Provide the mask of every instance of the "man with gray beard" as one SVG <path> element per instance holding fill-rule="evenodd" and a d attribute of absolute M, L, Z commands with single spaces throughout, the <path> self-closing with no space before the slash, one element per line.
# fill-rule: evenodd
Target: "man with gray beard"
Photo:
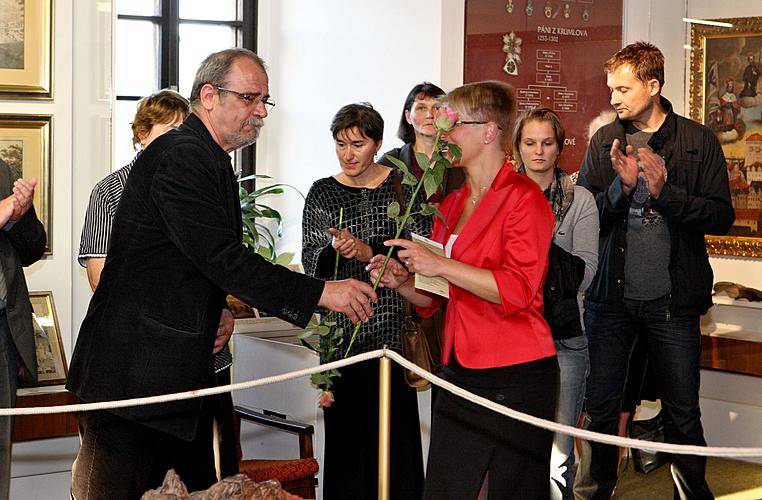
<path fill-rule="evenodd" d="M 376 295 L 368 284 L 353 280 L 325 282 L 272 265 L 242 243 L 242 226 L 237 184 L 231 167 L 229 153 L 254 142 L 272 104 L 268 89 L 268 79 L 262 59 L 246 49 L 230 49 L 208 56 L 198 69 L 190 97 L 192 112 L 181 127 L 156 139 L 135 161 L 114 218 L 110 246 L 101 278 L 80 329 L 66 387 L 87 403 L 181 392 L 215 385 L 212 351 L 226 343 L 231 333 L 217 329 L 227 293 L 303 328 L 318 305 L 346 314 L 355 322 L 368 320 Z M 77 500 L 109 498 L 113 500 L 138 498 L 147 490 L 159 486 L 168 470 L 174 468 L 191 491 L 206 489 L 216 481 L 212 432 L 213 401 L 197 398 L 161 404 L 81 413 L 79 419 L 81 447 L 72 469 L 72 497 Z"/>

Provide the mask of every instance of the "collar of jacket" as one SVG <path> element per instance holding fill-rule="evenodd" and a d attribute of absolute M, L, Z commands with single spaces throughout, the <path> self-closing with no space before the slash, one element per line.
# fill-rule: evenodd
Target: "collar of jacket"
<path fill-rule="evenodd" d="M 660 102 L 667 114 L 664 121 L 657 131 L 651 137 L 648 142 L 649 147 L 657 154 L 664 158 L 668 172 L 670 169 L 670 162 L 677 133 L 677 115 L 674 113 L 672 103 L 664 97 L 660 95 Z M 621 120 L 617 117 L 615 120 L 615 138 L 620 138 L 620 149 L 625 153 L 626 144 L 625 121 Z"/>
<path fill-rule="evenodd" d="M 191 112 L 179 129 L 180 130 L 188 131 L 193 134 L 199 137 L 204 143 L 208 145 L 216 157 L 221 161 L 231 164 L 230 156 L 214 139 L 204 123 L 194 112 Z"/>

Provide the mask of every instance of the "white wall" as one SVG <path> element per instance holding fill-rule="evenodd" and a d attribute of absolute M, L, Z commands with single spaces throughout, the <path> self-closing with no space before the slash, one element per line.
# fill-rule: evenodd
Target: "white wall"
<path fill-rule="evenodd" d="M 52 141 L 51 161 L 52 201 L 52 245 L 53 253 L 25 270 L 29 291 L 52 291 L 63 338 L 68 358 L 72 326 L 70 283 L 70 266 L 72 251 L 69 240 L 72 224 L 71 204 L 72 180 L 71 159 L 72 151 L 71 136 L 72 114 L 72 63 L 71 50 L 72 28 L 72 5 L 70 0 L 55 1 L 54 13 L 53 84 L 53 99 L 46 101 L 18 100 L 0 100 L 0 114 L 44 114 L 53 116 L 51 125 Z"/>
<path fill-rule="evenodd" d="M 261 0 L 260 5 L 258 52 L 269 64 L 270 92 L 277 105 L 268 118 L 257 147 L 257 171 L 272 176 L 278 181 L 291 183 L 306 195 L 314 180 L 337 173 L 339 168 L 329 127 L 333 115 L 346 103 L 370 101 L 386 120 L 383 151 L 400 145 L 396 132 L 405 97 L 414 84 L 426 80 L 439 84 L 446 90 L 462 83 L 463 0 L 389 0 L 382 3 L 339 0 L 328 2 L 305 2 L 301 0 Z M 293 192 L 270 202 L 284 214 L 284 237 L 278 251 L 293 251 L 299 254 L 301 249 L 301 215 L 303 200 Z"/>

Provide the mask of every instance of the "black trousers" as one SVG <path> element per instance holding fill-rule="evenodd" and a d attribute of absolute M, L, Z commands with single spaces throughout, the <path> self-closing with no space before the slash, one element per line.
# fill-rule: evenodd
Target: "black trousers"
<path fill-rule="evenodd" d="M 238 449 L 238 439 L 235 427 L 233 402 L 231 393 L 227 392 L 212 397 L 213 411 L 213 418 L 217 425 L 219 436 L 220 469 L 221 477 L 224 478 L 238 474 L 239 470 Z M 227 368 L 216 374 L 216 386 L 228 385 L 231 381 L 230 368 Z"/>
<path fill-rule="evenodd" d="M 340 369 L 341 377 L 335 379 L 333 388 L 336 400 L 330 407 L 324 408 L 325 442 L 323 489 L 323 497 L 327 500 L 353 500 L 377 498 L 378 470 L 378 434 L 379 360 L 373 359 Z M 416 390 L 405 384 L 403 367 L 393 363 L 392 370 L 391 392 L 390 497 L 396 500 L 419 500 L 423 489 L 423 462 Z"/>
<path fill-rule="evenodd" d="M 549 486 L 550 457 L 554 433 L 518 421 L 483 408 L 444 390 L 439 390 L 435 398 L 424 497 L 429 500 L 464 500 L 476 498 L 486 474 L 488 474 L 489 499 L 548 499 L 550 494 Z M 442 370 L 441 377 L 471 392 L 507 407 L 542 418 L 553 420 L 555 416 L 559 376 L 558 360 L 554 356 L 512 366 L 489 369 L 466 369 L 453 362 Z"/>

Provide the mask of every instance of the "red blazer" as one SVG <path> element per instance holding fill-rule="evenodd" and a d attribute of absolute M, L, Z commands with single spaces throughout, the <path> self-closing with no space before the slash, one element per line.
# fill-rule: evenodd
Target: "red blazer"
<path fill-rule="evenodd" d="M 547 268 L 547 259 L 553 232 L 554 219 L 545 196 L 533 181 L 519 174 L 506 162 L 459 235 L 452 249 L 452 258 L 477 267 L 492 270 L 499 290 L 501 304 L 491 303 L 450 283 L 442 350 L 443 363 L 448 364 L 454 346 L 459 364 L 468 368 L 494 368 L 527 362 L 554 355 L 555 349 L 549 327 L 543 317 L 543 285 Z M 469 200 L 469 187 L 467 182 L 463 187 L 452 193 L 443 202 L 440 209 L 447 223 L 435 219 L 432 237 L 443 244 L 447 241 L 460 216 L 465 202 Z M 424 316 L 431 315 L 443 300 L 435 300 L 431 307 L 418 310 Z"/>

